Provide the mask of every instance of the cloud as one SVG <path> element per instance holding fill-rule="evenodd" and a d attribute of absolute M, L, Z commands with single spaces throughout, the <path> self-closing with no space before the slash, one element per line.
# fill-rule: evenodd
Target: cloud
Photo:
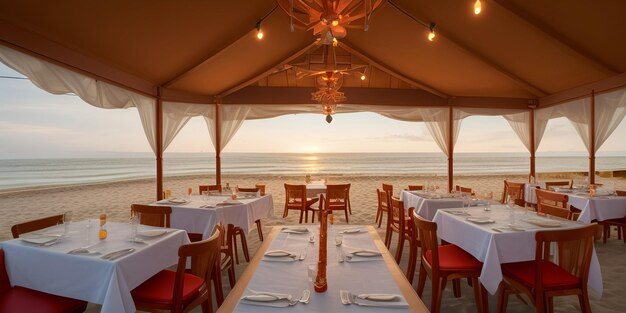
<path fill-rule="evenodd" d="M 388 134 L 381 138 L 377 138 L 377 139 L 384 140 L 405 141 L 418 142 L 431 142 L 435 140 L 429 135 L 421 134 L 417 134 L 404 133 L 400 134 Z"/>
<path fill-rule="evenodd" d="M 0 132 L 4 133 L 23 134 L 44 134 L 48 135 L 55 134 L 69 134 L 73 133 L 70 130 L 62 128 L 28 124 L 17 123 L 5 121 L 0 121 Z"/>

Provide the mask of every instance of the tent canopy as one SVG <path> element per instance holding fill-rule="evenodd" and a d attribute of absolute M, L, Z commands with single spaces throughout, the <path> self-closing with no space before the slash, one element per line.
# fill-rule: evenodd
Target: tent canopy
<path fill-rule="evenodd" d="M 368 31 L 350 28 L 336 50 L 338 63 L 353 66 L 365 65 L 368 78 L 362 82 L 357 76 L 346 76 L 343 86 L 349 104 L 434 105 L 523 108 L 533 105 L 546 106 L 588 95 L 590 90 L 602 91 L 626 85 L 626 40 L 626 20 L 621 16 L 626 10 L 626 2 L 618 0 L 589 1 L 585 0 L 552 1 L 532 0 L 483 0 L 483 13 L 473 15 L 473 0 L 430 1 L 426 0 L 394 0 L 385 2 L 372 14 Z M 100 2 L 76 1 L 47 2 L 24 0 L 0 3 L 0 43 L 102 80 L 154 97 L 159 86 L 164 100 L 178 102 L 213 103 L 217 96 L 223 104 L 313 104 L 309 96 L 315 85 L 312 78 L 297 79 L 297 67 L 316 68 L 327 46 L 319 45 L 311 31 L 300 29 L 291 32 L 289 16 L 271 0 L 189 1 L 182 3 L 162 0 L 152 1 L 130 1 L 116 0 Z M 256 38 L 255 24 L 266 14 L 261 26 L 266 36 L 261 41 Z M 428 24 L 437 23 L 435 42 L 427 41 Z"/>

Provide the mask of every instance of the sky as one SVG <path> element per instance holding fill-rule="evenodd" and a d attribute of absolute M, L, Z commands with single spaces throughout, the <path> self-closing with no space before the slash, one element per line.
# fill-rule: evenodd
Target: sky
<path fill-rule="evenodd" d="M 0 159 L 56 157 L 87 157 L 136 153 L 152 153 L 135 108 L 108 110 L 93 107 L 74 95 L 52 95 L 33 85 L 29 80 L 0 78 L 0 147 Z M 390 119 L 374 113 L 335 114 L 332 124 L 327 124 L 322 114 L 308 114 L 290 115 L 268 119 L 246 121 L 225 149 L 224 153 L 232 152 L 293 153 L 374 152 L 441 152 L 423 123 L 406 122 Z M 486 117 L 476 116 L 464 119 L 454 152 L 459 153 L 494 152 L 507 153 L 528 153 L 506 121 L 500 117 Z M 585 147 L 572 126 L 565 118 L 549 121 L 537 154 L 568 154 L 585 155 Z M 214 153 L 204 118 L 191 118 L 165 152 L 192 153 Z M 598 155 L 626 155 L 626 147 L 620 139 L 626 137 L 626 121 L 622 123 L 600 149 Z M 0 76 L 23 76 L 0 63 Z"/>

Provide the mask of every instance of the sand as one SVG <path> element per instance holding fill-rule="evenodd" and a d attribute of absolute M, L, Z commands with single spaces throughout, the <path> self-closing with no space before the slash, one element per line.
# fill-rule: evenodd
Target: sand
<path fill-rule="evenodd" d="M 96 217 L 102 211 L 107 211 L 110 220 L 123 222 L 128 220 L 131 203 L 148 203 L 154 200 L 156 195 L 156 185 L 154 179 L 144 179 L 109 183 L 24 190 L 20 191 L 0 192 L 0 214 L 4 217 L 0 222 L 0 240 L 11 239 L 10 226 L 19 222 L 72 210 L 74 220 Z M 447 185 L 446 177 L 414 176 L 349 176 L 335 175 L 328 177 L 330 183 L 348 182 L 352 184 L 350 194 L 353 213 L 350 217 L 350 224 L 374 224 L 377 204 L 376 193 L 382 182 L 394 184 L 396 196 L 399 190 L 410 184 L 423 184 L 427 182 L 435 182 L 443 188 Z M 623 291 L 626 286 L 626 255 L 624 242 L 618 241 L 614 232 L 612 237 L 606 245 L 596 241 L 596 251 L 601 264 L 604 283 L 604 293 L 601 298 L 594 294 L 590 295 L 593 312 L 626 312 L 626 299 L 623 295 Z M 250 187 L 257 183 L 265 183 L 268 193 L 273 194 L 275 218 L 263 219 L 264 233 L 269 232 L 269 226 L 298 223 L 298 215 L 293 212 L 285 219 L 281 218 L 284 201 L 284 182 L 303 183 L 304 176 L 232 175 L 225 175 L 222 179 L 223 184 L 229 182 L 231 186 Z M 490 191 L 494 193 L 494 199 L 500 199 L 504 179 L 522 182 L 527 179 L 526 175 L 496 175 L 492 176 L 465 176 L 455 177 L 455 184 L 471 187 L 480 195 Z M 463 283 L 463 294 L 462 298 L 454 298 L 449 288 L 444 292 L 442 312 L 475 312 L 472 289 Z M 164 186 L 172 191 L 174 196 L 182 196 L 188 187 L 193 187 L 196 193 L 198 184 L 210 184 L 215 181 L 213 176 L 187 176 L 185 177 L 165 177 Z M 555 312 L 579 311 L 577 298 L 572 296 L 555 300 Z M 511 297 L 507 312 L 534 312 L 533 308 L 524 304 L 517 298 Z M 258 250 L 259 240 L 256 231 L 253 227 L 247 237 L 251 256 Z M 626 189 L 626 178 L 599 178 L 599 183 L 613 183 L 617 189 Z M 428 282 L 423 297 L 426 306 L 430 305 L 430 285 Z M 490 310 L 495 313 L 496 296 L 490 296 Z M 99 312 L 99 306 L 90 304 L 88 312 Z M 244 270 L 247 263 L 237 265 L 238 276 Z M 337 213 L 336 223 L 345 223 L 344 217 Z M 406 252 L 400 267 L 406 269 L 407 256 Z M 378 232 L 383 238 L 384 232 L 382 227 Z M 390 252 L 395 253 L 395 247 Z"/>

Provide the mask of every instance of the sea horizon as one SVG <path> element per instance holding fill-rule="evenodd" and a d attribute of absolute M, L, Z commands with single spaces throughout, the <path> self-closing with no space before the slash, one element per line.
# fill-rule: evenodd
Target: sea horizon
<path fill-rule="evenodd" d="M 277 175 L 292 176 L 296 175 L 391 176 L 407 175 L 424 176 L 432 175 L 447 176 L 447 158 L 441 153 L 377 153 L 366 152 L 362 153 L 222 153 L 222 175 L 235 174 L 239 175 L 252 174 Z M 74 185 L 155 178 L 156 158 L 150 153 L 113 153 L 90 157 L 79 156 L 58 158 L 0 159 L 0 190 L 25 189 L 64 185 Z M 527 174 L 529 170 L 529 155 L 525 153 L 456 153 L 455 158 L 454 176 L 500 175 Z M 164 153 L 164 176 L 167 177 L 215 174 L 215 155 L 211 153 Z M 541 155 L 537 157 L 537 173 L 585 173 L 588 169 L 588 156 L 577 154 L 569 155 Z M 626 170 L 626 155 L 597 156 L 596 171 L 617 171 Z"/>

